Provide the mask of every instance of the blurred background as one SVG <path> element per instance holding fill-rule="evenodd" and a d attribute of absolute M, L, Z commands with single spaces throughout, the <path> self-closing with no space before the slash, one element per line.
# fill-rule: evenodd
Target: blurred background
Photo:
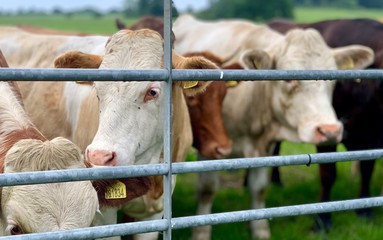
<path fill-rule="evenodd" d="M 13 25 L 34 26 L 70 32 L 108 35 L 117 31 L 115 20 L 118 16 L 127 26 L 135 23 L 140 17 L 149 15 L 162 16 L 163 12 L 163 0 L 59 0 L 13 0 L 9 1 L 2 0 L 0 6 L 0 25 Z M 261 24 L 273 18 L 291 19 L 297 22 L 313 22 L 322 20 L 342 18 L 371 18 L 379 21 L 383 21 L 383 0 L 229 0 L 174 0 L 173 18 L 183 13 L 190 13 L 202 19 L 237 18 L 244 18 Z M 383 210 L 379 208 L 374 208 L 374 219 L 365 219 L 357 217 L 354 211 L 341 212 L 334 214 L 333 229 L 328 233 L 311 233 L 310 229 L 314 221 L 313 216 L 304 216 L 274 219 L 270 219 L 272 239 L 284 240 L 309 239 L 353 240 L 364 239 L 374 240 L 383 239 Z M 282 206 L 318 202 L 319 198 L 320 184 L 317 164 L 309 167 L 303 166 L 281 167 L 283 186 L 272 185 L 267 191 L 267 207 Z M 222 175 L 221 184 L 226 187 L 218 193 L 213 208 L 213 212 L 236 211 L 250 208 L 250 196 L 243 184 L 244 171 L 230 171 Z M 173 197 L 173 217 L 194 215 L 196 210 L 195 189 L 197 174 L 184 174 L 177 177 L 177 184 Z M 358 194 L 359 178 L 350 174 L 351 162 L 337 164 L 337 179 L 332 194 L 332 199 L 336 200 L 356 198 Z M 240 239 L 250 239 L 250 229 L 248 223 L 238 223 L 217 225 L 213 227 L 213 239 L 219 240 Z M 295 144 L 283 142 L 281 155 L 311 153 L 315 152 L 314 146 L 306 144 Z M 371 192 L 374 196 L 379 195 L 383 178 L 381 161 L 378 161 L 372 180 Z M 190 239 L 191 233 L 190 228 L 174 231 L 173 238 L 178 240 Z M 189 162 L 195 160 L 196 155 L 193 151 L 188 157 Z M 344 146 L 338 145 L 338 151 L 345 151 Z"/>
<path fill-rule="evenodd" d="M 80 31 L 86 33 L 111 34 L 116 30 L 113 24 L 114 18 L 119 17 L 125 20 L 127 24 L 134 23 L 138 17 L 146 15 L 162 16 L 163 10 L 163 0 L 110 0 L 106 1 L 98 0 L 68 0 L 64 1 L 50 0 L 36 0 L 32 1 L 16 0 L 8 1 L 0 6 L 0 25 L 26 25 L 46 27 L 71 31 Z M 202 19 L 233 18 L 244 18 L 262 23 L 273 18 L 286 18 L 301 22 L 312 22 L 326 19 L 343 18 L 356 18 L 365 17 L 379 20 L 383 18 L 383 0 L 270 0 L 266 1 L 256 0 L 174 0 L 173 18 L 182 13 L 191 13 Z"/>

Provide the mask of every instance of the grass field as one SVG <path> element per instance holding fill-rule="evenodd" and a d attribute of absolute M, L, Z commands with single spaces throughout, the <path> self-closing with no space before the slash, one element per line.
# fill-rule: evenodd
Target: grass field
<path fill-rule="evenodd" d="M 383 239 L 383 208 L 375 208 L 373 221 L 358 218 L 353 211 L 333 213 L 334 228 L 327 234 L 310 234 L 310 228 L 313 223 L 313 216 L 306 216 L 279 218 L 270 220 L 272 235 L 272 239 L 279 240 L 288 240 L 305 239 L 312 240 L 327 239 L 336 240 Z M 267 207 L 291 205 L 317 202 L 320 188 L 317 164 L 309 167 L 303 166 L 281 167 L 283 187 L 271 186 L 267 191 Z M 111 34 L 116 31 L 114 21 L 116 16 L 109 15 L 98 19 L 87 16 L 74 16 L 70 18 L 62 16 L 33 16 L 29 17 L 5 16 L 0 16 L 0 25 L 31 25 L 52 28 L 60 30 L 99 34 Z M 194 215 L 196 207 L 195 189 L 197 174 L 184 174 L 178 176 L 173 202 L 173 217 Z M 367 17 L 378 19 L 383 18 L 383 11 L 364 10 L 346 10 L 326 8 L 297 8 L 295 12 L 296 20 L 300 22 L 307 22 L 335 18 L 348 18 Z M 233 211 L 248 209 L 250 205 L 250 199 L 248 191 L 239 184 L 223 189 L 218 193 L 213 208 L 213 212 Z M 356 198 L 358 193 L 359 177 L 355 177 L 350 174 L 351 163 L 338 164 L 338 178 L 332 193 L 333 200 Z M 220 224 L 213 227 L 213 240 L 227 240 L 250 239 L 249 223 Z M 282 147 L 282 154 L 286 155 L 291 154 L 310 153 L 316 151 L 312 145 L 304 145 L 284 143 Z M 382 162 L 379 161 L 373 176 L 371 189 L 374 196 L 379 195 L 382 187 Z M 189 239 L 191 234 L 190 229 L 176 230 L 173 235 L 176 240 Z M 244 171 L 233 171 L 223 173 L 224 179 L 241 179 Z M 134 23 L 135 19 L 123 19 L 128 24 Z"/>

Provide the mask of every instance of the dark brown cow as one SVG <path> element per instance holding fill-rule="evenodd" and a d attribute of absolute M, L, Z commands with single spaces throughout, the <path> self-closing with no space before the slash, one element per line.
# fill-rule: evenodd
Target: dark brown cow
<path fill-rule="evenodd" d="M 379 148 L 383 147 L 383 83 L 380 81 L 373 81 L 364 80 L 360 81 L 337 81 L 333 97 L 333 105 L 338 117 L 342 120 L 344 127 L 344 134 L 343 143 L 348 150 L 361 150 Z M 375 55 L 375 61 L 369 68 L 383 68 L 383 24 L 377 21 L 369 19 L 341 19 L 337 20 L 331 20 L 313 23 L 297 24 L 288 20 L 274 20 L 269 22 L 268 25 L 276 30 L 284 33 L 293 28 L 315 28 L 321 33 L 329 46 L 334 47 L 339 47 L 354 44 L 358 44 L 373 48 Z M 334 163 L 320 165 L 320 172 L 322 189 L 321 192 L 321 201 L 329 201 L 331 189 L 334 184 L 336 177 L 336 167 Z M 369 187 L 375 161 L 361 161 L 360 166 L 361 178 L 360 197 L 370 197 L 370 192 Z M 317 226 L 324 226 L 327 230 L 331 225 L 331 221 L 330 214 L 320 214 L 321 223 Z M 323 146 L 318 148 L 318 152 L 331 152 L 336 151 L 336 146 Z M 371 209 L 357 210 L 360 215 L 371 217 Z M 273 168 L 273 179 L 278 181 L 279 177 L 277 170 Z M 279 152 L 279 147 L 277 147 L 275 152 Z"/>
<path fill-rule="evenodd" d="M 136 30 L 147 28 L 154 30 L 160 33 L 163 38 L 164 36 L 164 28 L 163 19 L 159 17 L 151 16 L 145 16 L 141 18 L 136 22 L 136 23 L 130 26 L 126 26 L 119 18 L 116 18 L 116 25 L 119 30 L 125 29 Z M 172 46 L 175 40 L 175 36 L 173 32 L 172 33 Z"/>

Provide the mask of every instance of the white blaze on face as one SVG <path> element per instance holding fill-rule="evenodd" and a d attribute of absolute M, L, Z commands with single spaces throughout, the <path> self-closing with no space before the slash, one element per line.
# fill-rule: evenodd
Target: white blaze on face
<path fill-rule="evenodd" d="M 95 165 L 106 166 L 140 164 L 145 164 L 153 162 L 158 162 L 163 144 L 162 135 L 163 137 L 163 95 L 162 88 L 163 84 L 159 82 L 141 82 L 96 82 L 95 86 L 99 100 L 100 112 L 100 121 L 98 130 L 93 141 L 88 147 L 86 151 L 87 161 Z M 162 67 L 163 47 L 163 42 L 161 36 L 153 31 L 143 30 L 139 31 L 123 31 L 113 36 L 109 41 L 106 47 L 106 53 L 101 64 L 100 69 L 114 68 L 133 69 L 159 69 Z"/>

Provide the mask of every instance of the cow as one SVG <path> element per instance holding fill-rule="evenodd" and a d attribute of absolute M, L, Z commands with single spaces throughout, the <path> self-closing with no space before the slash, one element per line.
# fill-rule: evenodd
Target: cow
<path fill-rule="evenodd" d="M 121 30 L 125 29 L 136 30 L 147 28 L 154 30 L 160 33 L 163 38 L 164 36 L 164 28 L 163 19 L 159 17 L 151 16 L 145 16 L 140 18 L 137 22 L 130 26 L 125 25 L 118 17 L 115 21 L 117 29 Z M 172 42 L 172 47 L 173 45 L 175 40 L 175 36 L 172 30 L 171 34 L 172 34 L 171 40 Z"/>
<path fill-rule="evenodd" d="M 99 208 L 97 194 L 90 181 L 77 182 L 1 187 L 0 192 L 1 207 L 0 214 L 0 235 L 13 235 L 72 229 L 91 226 L 93 220 Z M 41 171 L 82 168 L 86 167 L 80 149 L 70 141 L 60 136 L 49 141 L 35 126 L 25 112 L 20 92 L 16 83 L 9 81 L 0 83 L 0 173 L 11 173 Z M 8 67 L 6 60 L 0 50 L 0 67 Z"/>
<path fill-rule="evenodd" d="M 94 82 L 92 87 L 86 84 L 77 84 L 73 82 L 41 82 L 28 85 L 27 94 L 25 98 L 25 105 L 36 125 L 41 126 L 43 131 L 50 135 L 64 135 L 73 140 L 84 151 L 87 161 L 93 165 L 100 166 L 114 166 L 157 163 L 161 161 L 163 142 L 163 83 L 158 81 L 150 82 Z M 57 57 L 54 63 L 54 67 L 65 68 L 94 68 L 159 69 L 163 67 L 163 39 L 157 32 L 147 29 L 134 31 L 130 30 L 121 30 L 108 39 L 99 37 L 83 37 L 45 36 L 29 34 L 24 32 L 15 33 L 15 29 L 11 29 L 14 35 L 4 34 L 12 40 L 11 45 L 17 45 L 28 54 L 36 51 L 38 45 L 51 50 L 48 54 L 43 48 L 37 57 L 49 58 Z M 183 94 L 192 95 L 202 91 L 208 86 L 209 82 L 194 82 L 190 83 L 184 82 L 173 83 L 172 92 L 173 97 L 172 106 L 173 110 L 172 121 L 172 139 L 173 143 L 172 154 L 173 161 L 182 161 L 188 149 L 192 143 L 192 136 L 188 111 Z M 148 193 L 126 204 L 118 206 L 125 214 L 139 220 L 161 218 L 163 210 L 163 200 L 162 176 L 152 178 L 153 183 Z M 172 51 L 172 66 L 176 69 L 217 69 L 216 65 L 201 57 L 183 57 Z M 104 219 L 97 219 L 96 224 L 116 223 L 117 208 L 102 208 Z M 30 67 L 51 67 L 47 63 L 49 59 L 36 59 L 27 62 Z M 8 48 L 8 54 L 17 66 L 22 66 L 23 56 L 12 55 L 12 49 Z M 156 239 L 158 233 L 150 233 L 143 236 L 138 234 L 137 238 Z M 176 180 L 173 176 L 173 188 Z M 6 46 L 4 38 L 1 42 Z"/>
<path fill-rule="evenodd" d="M 235 88 L 229 89 L 224 100 L 223 113 L 225 126 L 230 136 L 233 140 L 233 156 L 248 157 L 266 156 L 271 145 L 278 140 L 285 140 L 317 144 L 325 144 L 341 141 L 343 128 L 341 122 L 337 119 L 331 104 L 334 81 L 305 81 L 287 80 L 285 81 L 243 81 Z M 329 48 L 316 30 L 299 30 L 291 31 L 285 36 L 263 25 L 257 25 L 248 21 L 238 20 L 200 21 L 189 15 L 182 15 L 174 23 L 173 30 L 176 36 L 175 50 L 182 54 L 188 51 L 209 51 L 223 59 L 228 59 L 224 65 L 239 63 L 246 69 L 270 69 L 293 70 L 325 69 L 334 70 L 350 61 L 354 64 L 354 68 L 363 68 L 371 63 L 374 55 L 371 49 L 357 45 L 333 49 Z M 257 168 L 249 170 L 248 183 L 252 198 L 252 209 L 259 209 L 265 207 L 263 192 L 268 182 L 266 168 Z M 251 222 L 252 237 L 266 239 L 270 237 L 270 233 L 267 220 L 260 220 Z M 209 239 L 211 230 L 207 227 L 198 229 L 193 234 L 193 239 Z M 215 191 L 211 183 L 205 190 L 207 195 Z M 211 205 L 207 204 L 204 210 L 208 214 Z M 208 179 L 212 178 L 214 174 L 208 174 Z M 204 180 L 209 184 L 212 180 Z"/>
<path fill-rule="evenodd" d="M 336 113 L 343 123 L 344 127 L 344 136 L 342 142 L 348 150 L 362 150 L 380 148 L 383 146 L 383 127 L 380 122 L 383 122 L 383 86 L 381 81 L 371 81 L 358 79 L 354 81 L 337 81 L 333 97 L 333 105 Z M 383 42 L 379 40 L 383 35 L 383 24 L 377 21 L 370 19 L 337 19 L 311 23 L 303 23 L 299 24 L 289 20 L 273 20 L 267 23 L 271 27 L 282 33 L 294 28 L 316 28 L 322 35 L 327 44 L 332 47 L 339 47 L 351 44 L 359 44 L 369 47 L 374 50 L 375 56 L 373 63 L 367 67 L 383 69 Z M 330 201 L 330 193 L 336 179 L 336 163 L 320 164 L 321 187 L 322 185 L 320 201 Z M 370 182 L 374 166 L 375 160 L 360 162 L 361 182 L 359 193 L 359 197 L 370 197 Z M 330 212 L 324 214 L 320 214 L 315 228 L 329 230 L 332 224 Z M 336 146 L 317 147 L 318 152 L 332 152 L 336 151 Z M 362 216 L 371 217 L 372 212 L 371 209 L 361 209 L 356 212 Z M 273 178 L 280 183 L 278 168 L 273 169 Z M 275 154 L 279 153 L 279 144 L 278 142 Z"/>

